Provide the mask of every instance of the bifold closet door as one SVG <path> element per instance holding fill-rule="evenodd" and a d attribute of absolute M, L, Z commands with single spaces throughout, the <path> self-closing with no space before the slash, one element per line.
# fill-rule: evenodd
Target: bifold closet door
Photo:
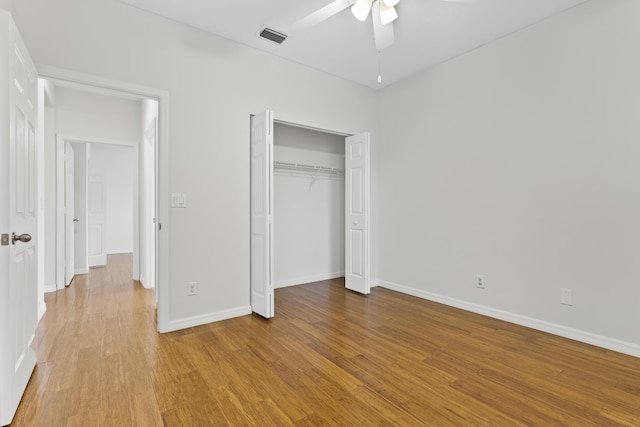
<path fill-rule="evenodd" d="M 370 133 L 362 133 L 346 138 L 345 157 L 345 282 L 346 288 L 365 294 L 370 294 L 370 247 L 370 228 L 369 224 L 370 198 L 370 168 L 369 161 Z"/>
<path fill-rule="evenodd" d="M 273 237 L 273 113 L 268 110 L 251 117 L 251 188 L 250 192 L 251 202 L 251 265 L 250 282 L 252 311 L 266 318 L 274 317 Z"/>

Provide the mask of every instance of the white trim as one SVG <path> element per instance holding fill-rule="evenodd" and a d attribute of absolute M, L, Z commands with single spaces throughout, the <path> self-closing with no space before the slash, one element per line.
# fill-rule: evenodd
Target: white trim
<path fill-rule="evenodd" d="M 275 289 L 293 286 L 315 282 L 340 278 L 344 277 L 344 271 L 339 271 L 341 272 L 336 272 L 318 275 L 308 276 L 291 279 L 277 281 L 274 285 Z"/>
<path fill-rule="evenodd" d="M 148 289 L 155 289 L 151 286 L 148 286 L 146 282 L 147 282 L 145 277 L 141 273 L 139 281 L 143 288 Z"/>
<path fill-rule="evenodd" d="M 168 323 L 168 328 L 165 332 L 170 332 L 207 324 L 238 317 L 251 314 L 252 313 L 251 306 L 244 306 L 236 308 L 191 317 L 182 319 L 173 320 Z"/>
<path fill-rule="evenodd" d="M 71 143 L 96 143 L 112 145 L 128 146 L 135 147 L 139 143 L 130 141 L 122 140 L 118 140 L 105 138 L 80 136 L 76 135 L 58 134 L 57 136 L 64 139 L 64 141 Z"/>
<path fill-rule="evenodd" d="M 157 235 L 155 252 L 157 256 L 156 269 L 156 283 L 158 295 L 157 326 L 159 332 L 167 332 L 169 328 L 169 233 L 170 229 L 169 216 L 169 92 L 167 91 L 105 78 L 45 65 L 37 65 L 39 76 L 48 79 L 93 87 L 99 90 L 113 91 L 116 96 L 124 93 L 142 98 L 150 98 L 158 100 L 158 124 L 157 145 L 155 149 L 157 162 L 156 173 L 156 199 L 158 208 L 156 213 L 157 225 L 162 227 L 162 232 L 156 230 Z"/>
<path fill-rule="evenodd" d="M 75 268 L 74 274 L 78 275 L 87 274 L 88 274 L 89 270 L 89 268 L 87 267 L 82 267 L 80 268 Z"/>
<path fill-rule="evenodd" d="M 57 290 L 57 289 L 55 282 L 54 284 L 46 285 L 44 287 L 44 293 L 49 293 L 58 291 Z"/>
<path fill-rule="evenodd" d="M 274 118 L 273 123 L 287 126 L 299 128 L 312 131 L 334 135 L 342 137 L 346 137 L 353 136 L 353 133 L 348 133 L 320 128 L 312 126 L 281 120 Z"/>
<path fill-rule="evenodd" d="M 132 276 L 133 280 L 139 280 L 140 272 L 140 231 L 139 227 L 140 223 L 140 203 L 139 199 L 140 195 L 140 175 L 141 171 L 140 164 L 140 148 L 141 142 L 133 146 L 133 168 L 132 175 L 133 186 L 132 190 L 133 217 L 133 247 L 130 251 L 120 252 L 118 253 L 133 253 L 133 261 Z M 110 254 L 108 250 L 106 254 Z"/>
<path fill-rule="evenodd" d="M 382 283 L 384 283 L 380 280 L 374 280 L 370 281 L 370 288 L 378 287 L 382 286 Z"/>
<path fill-rule="evenodd" d="M 128 249 L 121 249 L 107 250 L 106 253 L 107 255 L 126 254 L 135 254 L 134 249 L 130 248 Z M 134 280 L 139 280 L 135 277 L 135 273 L 134 276 Z M 135 233 L 135 229 L 133 234 L 138 234 L 136 233 Z"/>
<path fill-rule="evenodd" d="M 65 238 L 64 207 L 65 203 L 64 198 L 65 194 L 64 183 L 64 164 L 65 160 L 64 151 L 64 140 L 58 134 L 56 137 L 56 168 L 55 172 L 56 176 L 56 252 L 55 256 L 56 260 L 55 268 L 56 274 L 56 290 L 64 289 L 65 281 Z"/>
<path fill-rule="evenodd" d="M 42 301 L 39 302 L 38 307 L 38 324 L 46 312 L 46 304 L 43 299 Z"/>
<path fill-rule="evenodd" d="M 119 81 L 66 69 L 51 66 L 47 65 L 37 64 L 38 76 L 52 80 L 57 84 L 60 84 L 77 89 L 85 89 L 85 86 L 91 86 L 96 93 L 115 96 L 136 95 L 129 99 L 144 98 L 160 98 L 169 92 L 153 88 L 136 84 Z"/>
<path fill-rule="evenodd" d="M 516 324 L 588 344 L 637 357 L 640 357 L 640 345 L 576 329 L 505 311 L 421 290 L 397 284 L 380 280 L 378 285 L 381 287 L 460 309 Z"/>

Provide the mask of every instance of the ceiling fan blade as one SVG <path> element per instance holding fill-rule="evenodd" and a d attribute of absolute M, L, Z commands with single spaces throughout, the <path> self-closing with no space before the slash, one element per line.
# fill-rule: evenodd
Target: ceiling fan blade
<path fill-rule="evenodd" d="M 294 23 L 293 28 L 295 30 L 302 30 L 307 29 L 318 24 L 340 12 L 351 6 L 355 0 L 334 0 L 334 1 L 310 14 Z"/>
<path fill-rule="evenodd" d="M 372 8 L 372 4 L 374 0 L 357 0 L 354 4 L 351 10 L 354 16 L 360 21 L 364 22 L 368 16 L 370 11 Z"/>
<path fill-rule="evenodd" d="M 389 7 L 383 2 L 379 2 L 380 13 L 380 17 L 382 25 L 385 25 L 390 23 L 397 19 L 398 15 L 396 10 L 394 6 Z"/>
<path fill-rule="evenodd" d="M 383 25 L 381 21 L 380 10 L 380 6 L 378 1 L 373 3 L 372 10 L 372 15 L 374 34 L 375 44 L 378 51 L 382 50 L 394 44 L 394 36 L 393 23 L 391 22 L 385 25 Z"/>

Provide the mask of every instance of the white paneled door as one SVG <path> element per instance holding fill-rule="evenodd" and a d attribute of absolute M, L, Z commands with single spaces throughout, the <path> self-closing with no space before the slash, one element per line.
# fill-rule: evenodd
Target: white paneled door
<path fill-rule="evenodd" d="M 369 248 L 370 238 L 369 216 L 370 194 L 370 176 L 369 155 L 370 137 L 369 133 L 362 133 L 346 138 L 345 157 L 345 208 L 346 212 L 345 221 L 345 284 L 346 288 L 365 294 L 370 294 L 370 276 L 369 272 L 370 264 L 370 252 Z"/>
<path fill-rule="evenodd" d="M 65 142 L 65 160 L 64 164 L 65 170 L 65 211 L 64 215 L 65 219 L 65 278 L 64 282 L 65 286 L 69 286 L 75 274 L 75 223 L 77 220 L 75 217 L 75 172 L 74 168 L 75 160 L 74 152 L 73 148 L 69 142 Z"/>
<path fill-rule="evenodd" d="M 36 141 L 37 115 L 37 73 L 9 13 L 0 9 L 0 115 L 0 231 L 2 238 L 0 249 L 0 425 L 6 425 L 11 422 L 36 362 L 35 352 L 30 348 L 37 322 L 37 202 L 37 164 Z"/>
<path fill-rule="evenodd" d="M 274 317 L 273 254 L 273 116 L 272 111 L 266 111 L 251 117 L 251 188 L 250 192 L 251 202 L 251 253 L 250 282 L 252 311 L 266 318 Z"/>
<path fill-rule="evenodd" d="M 107 264 L 106 241 L 106 185 L 104 171 L 101 166 L 96 166 L 95 162 L 89 161 L 88 182 L 88 262 L 90 267 L 97 266 L 103 266 Z"/>

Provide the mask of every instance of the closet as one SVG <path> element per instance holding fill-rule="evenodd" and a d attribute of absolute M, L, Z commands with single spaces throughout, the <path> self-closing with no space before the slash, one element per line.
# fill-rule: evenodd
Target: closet
<path fill-rule="evenodd" d="M 273 135 L 274 139 L 274 207 L 273 249 L 274 253 L 274 288 L 284 287 L 345 276 L 345 137 L 337 135 L 275 122 Z"/>

